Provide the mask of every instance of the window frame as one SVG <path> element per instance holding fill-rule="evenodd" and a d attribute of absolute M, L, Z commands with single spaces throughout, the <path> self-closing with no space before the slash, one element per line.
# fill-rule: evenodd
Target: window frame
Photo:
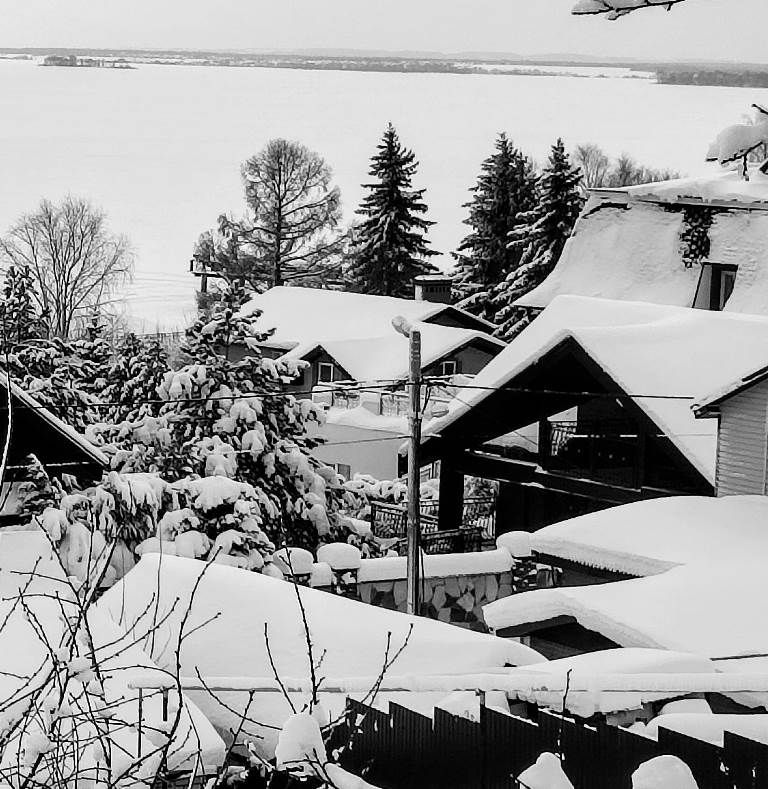
<path fill-rule="evenodd" d="M 440 377 L 449 377 L 458 374 L 459 368 L 458 361 L 454 359 L 448 359 L 440 362 Z M 446 372 L 446 365 L 450 365 L 454 368 L 452 372 Z"/>
<path fill-rule="evenodd" d="M 336 371 L 336 367 L 334 363 L 322 361 L 318 363 L 318 374 L 317 383 L 333 383 L 336 379 L 335 373 Z M 330 368 L 330 377 L 327 381 L 323 377 L 323 368 Z"/>

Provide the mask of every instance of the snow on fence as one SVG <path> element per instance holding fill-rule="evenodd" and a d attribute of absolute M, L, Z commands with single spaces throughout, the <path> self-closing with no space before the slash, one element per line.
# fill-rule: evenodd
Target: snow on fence
<path fill-rule="evenodd" d="M 768 746 L 726 732 L 723 748 L 669 730 L 659 729 L 658 741 L 600 722 L 592 726 L 539 709 L 535 722 L 482 707 L 477 723 L 436 708 L 432 719 L 390 702 L 388 714 L 349 699 L 345 721 L 334 733 L 329 748 L 351 742 L 342 752 L 341 763 L 345 769 L 359 773 L 365 771 L 366 780 L 384 789 L 512 789 L 520 786 L 515 779 L 544 752 L 562 754 L 563 768 L 575 789 L 632 789 L 631 776 L 640 764 L 661 755 L 675 755 L 688 765 L 700 789 L 757 789 L 768 785 Z"/>

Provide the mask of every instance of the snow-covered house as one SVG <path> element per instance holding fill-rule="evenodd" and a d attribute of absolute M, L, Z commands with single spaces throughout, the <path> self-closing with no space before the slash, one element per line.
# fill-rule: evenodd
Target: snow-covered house
<path fill-rule="evenodd" d="M 557 296 L 564 294 L 598 297 L 740 313 L 768 314 L 768 176 L 755 167 L 748 182 L 738 172 L 724 170 L 713 164 L 713 169 L 699 178 L 686 178 L 626 188 L 593 190 L 553 272 L 537 287 L 516 302 L 537 313 Z"/>
<path fill-rule="evenodd" d="M 17 493 L 18 483 L 28 462 L 29 455 L 33 453 L 49 472 L 58 476 L 65 472 L 86 481 L 99 478 L 105 468 L 109 468 L 109 458 L 83 436 L 44 407 L 30 394 L 11 381 L 10 401 L 11 405 L 11 429 L 0 522 L 11 523 L 16 520 L 15 513 L 19 503 Z M 5 407 L 0 410 L 0 435 L 4 443 L 8 428 L 8 411 Z M 0 398 L 6 403 L 8 395 L 6 376 L 0 373 Z"/>
<path fill-rule="evenodd" d="M 401 315 L 422 330 L 423 374 L 435 376 L 477 373 L 504 347 L 504 343 L 491 336 L 493 325 L 449 303 L 361 294 L 333 290 L 280 286 L 253 297 L 244 309 L 249 313 L 260 312 L 259 328 L 275 331 L 261 346 L 262 353 L 267 356 L 305 361 L 309 364 L 292 388 L 305 393 L 317 385 L 343 381 L 380 381 L 397 383 L 407 376 L 408 358 L 407 345 L 392 327 L 392 319 Z"/>
<path fill-rule="evenodd" d="M 647 498 L 674 495 L 714 495 L 717 427 L 712 420 L 696 420 L 691 407 L 698 392 L 717 389 L 751 366 L 764 365 L 768 318 L 640 303 L 561 295 L 470 383 L 451 404 L 448 414 L 424 425 L 424 463 L 440 459 L 440 517 L 443 528 L 453 528 L 461 510 L 462 476 L 468 474 L 502 481 L 497 514 L 497 530 L 532 530 L 576 515 Z"/>
<path fill-rule="evenodd" d="M 392 327 L 393 317 L 403 316 L 421 331 L 422 375 L 450 379 L 475 375 L 507 345 L 491 335 L 493 325 L 444 301 L 428 301 L 428 297 L 444 299 L 446 278 L 422 277 L 416 284 L 416 300 L 298 287 L 276 287 L 254 297 L 245 309 L 251 312 L 260 311 L 258 327 L 275 331 L 260 348 L 264 356 L 307 363 L 299 376 L 285 388 L 298 396 L 311 397 L 328 408 L 326 424 L 322 432 L 325 443 L 314 454 L 348 478 L 357 473 L 370 474 L 381 479 L 392 479 L 399 474 L 398 448 L 406 431 L 406 401 L 403 390 L 409 366 L 408 341 Z M 371 384 L 371 391 L 356 385 L 350 390 L 349 384 Z"/>

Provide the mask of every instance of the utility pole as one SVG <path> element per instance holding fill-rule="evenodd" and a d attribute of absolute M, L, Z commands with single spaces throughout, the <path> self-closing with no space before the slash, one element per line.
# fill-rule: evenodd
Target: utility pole
<path fill-rule="evenodd" d="M 397 316 L 392 322 L 395 329 L 409 339 L 409 416 L 408 474 L 407 489 L 408 501 L 407 524 L 407 587 L 406 612 L 413 615 L 420 615 L 421 590 L 420 571 L 421 552 L 420 515 L 420 464 L 419 459 L 421 436 L 421 336 L 419 331 L 415 329 L 401 316 Z"/>

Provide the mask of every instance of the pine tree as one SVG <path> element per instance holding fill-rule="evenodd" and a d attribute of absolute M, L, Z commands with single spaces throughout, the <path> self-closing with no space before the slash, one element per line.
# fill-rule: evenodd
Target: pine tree
<path fill-rule="evenodd" d="M 496 307 L 499 327 L 496 333 L 502 338 L 511 339 L 530 321 L 524 309 L 513 306 L 515 301 L 540 284 L 553 269 L 573 228 L 581 209 L 582 199 L 579 189 L 580 171 L 572 166 L 561 139 L 558 139 L 551 151 L 548 162 L 538 181 L 538 202 L 532 210 L 521 216 L 522 223 L 511 232 L 509 244 L 514 249 L 522 250 L 521 262 L 494 291 L 494 303 Z"/>
<path fill-rule="evenodd" d="M 4 351 L 11 352 L 20 345 L 32 339 L 45 337 L 45 327 L 43 318 L 39 313 L 36 305 L 34 281 L 28 267 L 11 264 L 5 275 L 2 299 L 0 303 L 0 339 Z"/>
<path fill-rule="evenodd" d="M 139 337 L 133 333 L 127 333 L 118 345 L 107 376 L 108 383 L 101 396 L 102 400 L 111 404 L 109 411 L 103 414 L 102 421 L 110 420 L 117 423 L 127 420 L 137 420 L 147 416 L 157 416 L 160 409 L 158 390 L 169 367 L 168 354 L 159 339 L 155 337 Z"/>
<path fill-rule="evenodd" d="M 536 178 L 532 162 L 526 157 L 501 133 L 496 140 L 495 152 L 483 162 L 477 184 L 471 188 L 472 200 L 463 206 L 469 209 L 469 216 L 464 221 L 473 231 L 462 240 L 454 256 L 456 263 L 455 287 L 462 296 L 458 306 L 495 323 L 495 309 L 489 293 L 519 264 L 522 252 L 519 248 L 508 246 L 508 235 L 520 221 L 520 215 L 531 210 L 535 206 Z"/>
<path fill-rule="evenodd" d="M 412 180 L 418 169 L 418 163 L 413 152 L 403 147 L 393 126 L 389 124 L 372 160 L 369 172 L 378 181 L 363 185 L 369 191 L 357 212 L 363 219 L 356 231 L 356 238 L 349 270 L 353 290 L 365 293 L 412 298 L 413 292 L 412 282 L 416 276 L 436 271 L 428 259 L 438 253 L 429 248 L 425 234 L 434 223 L 423 218 L 428 209 L 423 200 L 424 190 L 412 189 Z"/>

